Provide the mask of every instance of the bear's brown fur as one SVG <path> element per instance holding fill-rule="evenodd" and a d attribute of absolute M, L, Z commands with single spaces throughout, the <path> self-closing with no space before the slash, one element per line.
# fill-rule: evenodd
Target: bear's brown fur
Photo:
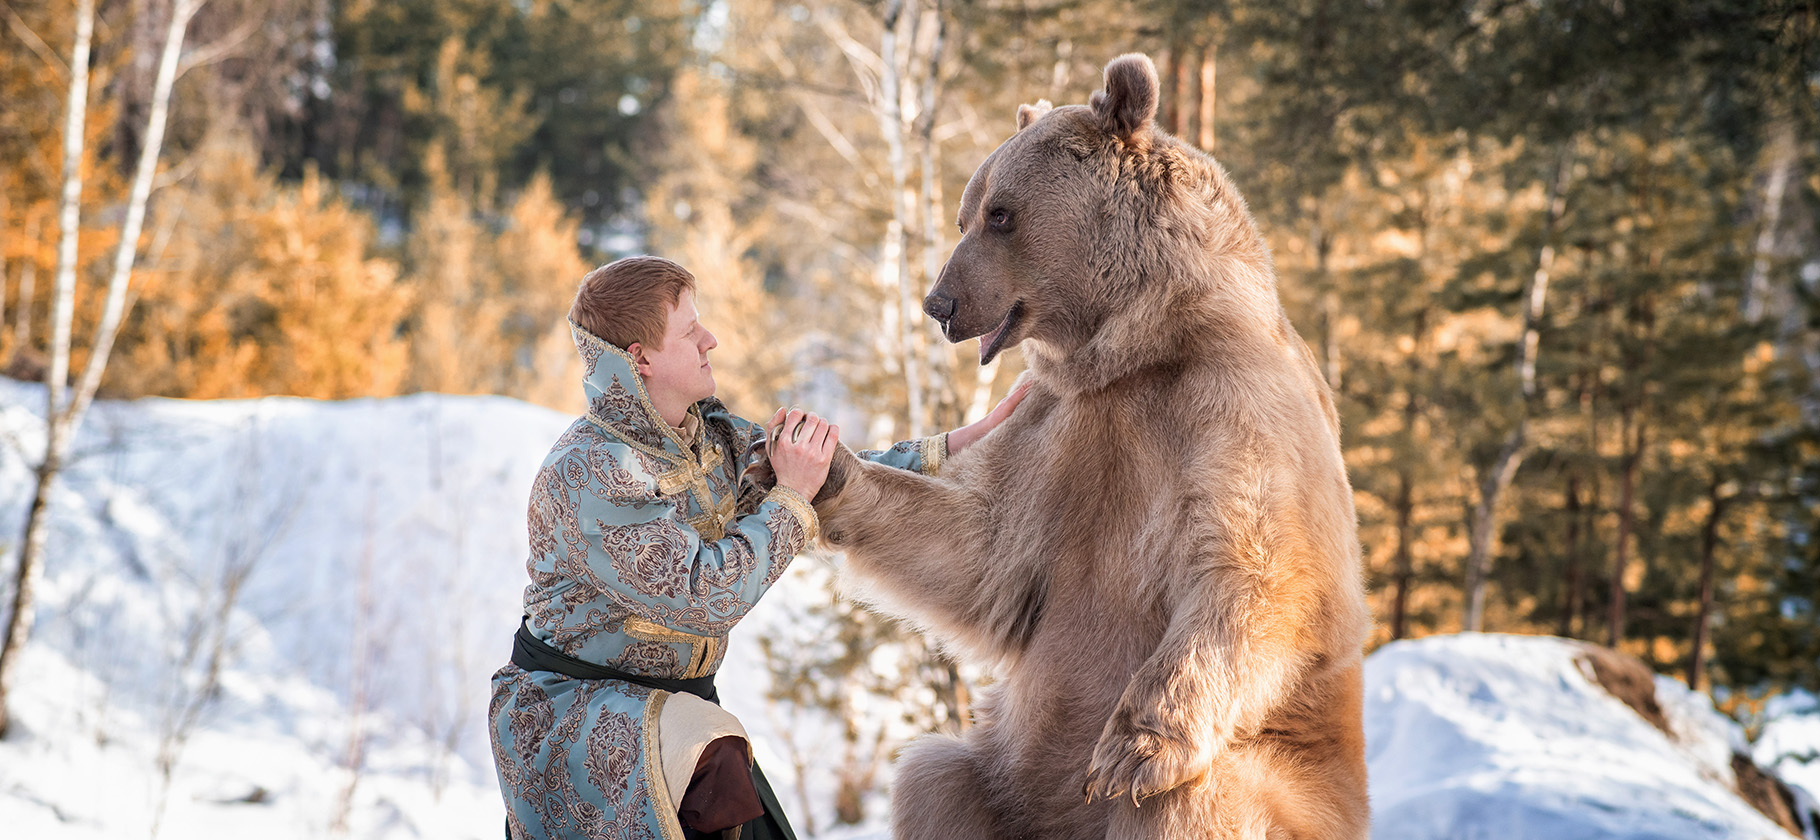
<path fill-rule="evenodd" d="M 966 737 L 926 736 L 903 751 L 893 789 L 894 832 L 901 838 L 1365 838 L 1369 826 L 1360 698 L 1362 645 L 1367 629 L 1354 514 L 1330 392 L 1279 303 L 1269 253 L 1241 197 L 1217 162 L 1156 128 L 1157 74 L 1148 57 L 1129 54 L 1110 63 L 1090 106 L 1019 108 L 1017 132 L 976 171 L 961 200 L 962 237 L 924 306 L 954 342 L 982 335 L 982 361 L 1021 341 L 1027 349 L 1032 390 L 1006 423 L 929 477 L 838 457 L 820 508 L 826 539 L 848 552 L 849 574 L 868 599 L 919 624 L 957 651 L 996 668 Z"/>

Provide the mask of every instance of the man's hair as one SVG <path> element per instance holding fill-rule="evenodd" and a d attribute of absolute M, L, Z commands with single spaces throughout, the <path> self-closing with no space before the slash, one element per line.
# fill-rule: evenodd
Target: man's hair
<path fill-rule="evenodd" d="M 691 273 L 673 261 L 654 256 L 635 256 L 621 259 L 593 270 L 582 279 L 568 317 L 588 332 L 622 349 L 638 343 L 655 350 L 662 349 L 668 309 L 676 304 L 683 290 L 696 289 L 696 280 Z"/>

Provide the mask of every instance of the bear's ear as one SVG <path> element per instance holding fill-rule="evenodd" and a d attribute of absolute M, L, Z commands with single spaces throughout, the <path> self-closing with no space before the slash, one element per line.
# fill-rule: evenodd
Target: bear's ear
<path fill-rule="evenodd" d="M 1140 53 L 1131 53 L 1116 58 L 1107 65 L 1104 72 L 1104 90 L 1095 92 L 1090 99 L 1090 105 L 1100 117 L 1105 128 L 1124 141 L 1150 124 L 1157 113 L 1159 81 L 1156 69 L 1150 58 Z"/>
<path fill-rule="evenodd" d="M 1052 110 L 1053 106 L 1047 99 L 1037 100 L 1034 105 L 1020 104 L 1017 111 L 1017 129 L 1020 131 L 1037 121 Z"/>

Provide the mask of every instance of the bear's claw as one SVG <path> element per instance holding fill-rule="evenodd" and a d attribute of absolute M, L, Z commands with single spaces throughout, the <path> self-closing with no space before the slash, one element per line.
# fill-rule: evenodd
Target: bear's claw
<path fill-rule="evenodd" d="M 1129 723 L 1122 725 L 1109 725 L 1095 749 L 1082 791 L 1087 800 L 1120 798 L 1130 796 L 1135 807 L 1143 799 L 1171 790 L 1203 774 L 1210 766 L 1210 758 L 1185 739 L 1170 737 L 1154 731 L 1142 731 Z"/>

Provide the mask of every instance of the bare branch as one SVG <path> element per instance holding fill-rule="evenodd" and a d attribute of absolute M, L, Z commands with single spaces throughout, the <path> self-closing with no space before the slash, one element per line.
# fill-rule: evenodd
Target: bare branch
<path fill-rule="evenodd" d="M 208 44 L 199 46 L 184 54 L 178 64 L 177 75 L 180 77 L 196 67 L 208 65 L 233 56 L 249 37 L 258 30 L 263 21 L 255 15 L 249 15 L 242 23 L 222 37 Z"/>
<path fill-rule="evenodd" d="M 29 26 L 10 5 L 0 0 L 0 6 L 4 7 L 7 14 L 9 28 L 36 54 L 49 66 L 58 73 L 59 78 L 66 78 L 69 72 L 69 67 Z"/>

